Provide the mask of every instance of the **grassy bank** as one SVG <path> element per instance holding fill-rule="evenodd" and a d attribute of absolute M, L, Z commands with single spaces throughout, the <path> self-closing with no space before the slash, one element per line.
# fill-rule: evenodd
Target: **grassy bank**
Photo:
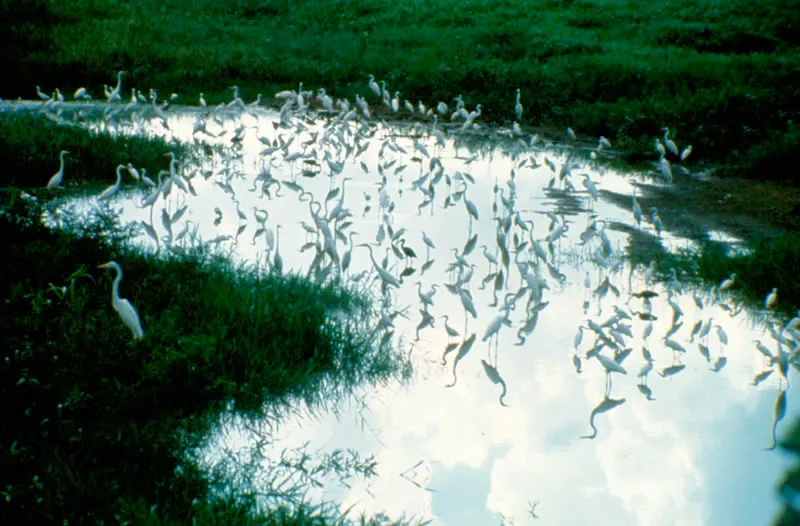
<path fill-rule="evenodd" d="M 237 500 L 235 506 L 209 494 L 207 474 L 199 471 L 181 455 L 202 444 L 218 416 L 228 407 L 249 418 L 271 417 L 281 404 L 301 398 L 314 405 L 346 393 L 359 382 L 387 379 L 401 370 L 395 353 L 374 341 L 366 322 L 370 303 L 356 292 L 315 285 L 293 276 L 263 276 L 202 251 L 157 260 L 122 248 L 98 227 L 89 229 L 80 237 L 69 232 L 51 231 L 28 219 L 38 217 L 40 210 L 18 198 L 0 219 L 0 234 L 8 250 L 2 264 L 0 323 L 2 361 L 0 387 L 5 409 L 0 428 L 0 472 L 4 473 L 2 523 L 15 524 L 69 522 L 160 521 L 178 524 L 191 523 L 191 516 L 205 517 L 204 522 L 244 523 L 246 512 L 254 511 Z M 110 304 L 113 273 L 95 267 L 111 259 L 119 261 L 125 271 L 119 292 L 138 309 L 146 337 L 135 341 Z"/>
<path fill-rule="evenodd" d="M 259 92 L 269 95 L 303 81 L 307 88 L 325 87 L 332 94 L 351 98 L 359 92 L 378 105 L 366 86 L 368 73 L 387 81 L 389 89 L 410 100 L 430 104 L 462 94 L 470 108 L 481 102 L 486 119 L 507 123 L 514 119 L 514 89 L 522 89 L 523 124 L 574 128 L 579 134 L 604 135 L 633 154 L 652 156 L 652 138 L 668 125 L 679 146 L 694 143 L 693 159 L 726 163 L 728 173 L 791 181 L 796 175 L 780 167 L 796 165 L 800 157 L 800 131 L 794 123 L 800 113 L 800 0 L 771 0 L 763 2 L 721 2 L 717 0 L 638 3 L 625 0 L 528 2 L 472 0 L 430 2 L 375 0 L 366 1 L 202 0 L 103 2 L 92 0 L 6 0 L 2 16 L 6 22 L 0 32 L 0 66 L 8 73 L 0 84 L 0 97 L 35 97 L 34 84 L 49 92 L 59 86 L 66 94 L 83 85 L 102 99 L 102 84 L 114 84 L 117 69 L 128 71 L 125 86 L 181 92 L 193 104 L 202 90 L 210 103 L 231 99 L 229 87 L 237 83 L 248 101 Z"/>
<path fill-rule="evenodd" d="M 140 170 L 145 168 L 152 177 L 161 169 L 167 169 L 170 161 L 164 157 L 165 152 L 172 151 L 181 156 L 184 147 L 177 143 L 168 143 L 160 139 L 122 136 L 116 137 L 103 133 L 89 133 L 83 128 L 60 125 L 38 114 L 21 113 L 0 116 L 0 159 L 3 163 L 3 169 L 0 173 L 0 187 L 43 187 L 59 169 L 59 154 L 63 149 L 70 152 L 65 159 L 64 185 L 92 183 L 113 184 L 117 165 L 132 163 Z M 131 181 L 125 173 L 127 183 Z"/>
<path fill-rule="evenodd" d="M 719 284 L 733 273 L 736 273 L 735 284 L 731 291 L 735 296 L 757 308 L 763 308 L 766 296 L 774 288 L 778 288 L 778 302 L 775 307 L 775 311 L 787 319 L 793 317 L 800 306 L 800 282 L 796 279 L 800 272 L 800 254 L 797 247 L 800 246 L 800 234 L 793 232 L 785 232 L 780 234 L 749 240 L 746 253 L 731 253 L 724 243 L 705 242 L 698 251 L 684 251 L 676 255 L 665 255 L 662 259 L 661 270 L 666 272 L 670 268 L 676 268 L 690 277 L 699 278 L 711 285 Z"/>

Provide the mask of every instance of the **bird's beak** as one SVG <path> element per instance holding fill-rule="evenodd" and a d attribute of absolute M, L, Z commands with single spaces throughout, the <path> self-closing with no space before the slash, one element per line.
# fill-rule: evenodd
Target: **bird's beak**
<path fill-rule="evenodd" d="M 98 266 L 97 268 L 108 268 L 109 264 L 107 263 L 99 265 Z"/>

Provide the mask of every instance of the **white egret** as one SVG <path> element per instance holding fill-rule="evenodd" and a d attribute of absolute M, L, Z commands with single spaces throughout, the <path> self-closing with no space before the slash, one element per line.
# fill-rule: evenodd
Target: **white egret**
<path fill-rule="evenodd" d="M 52 176 L 46 186 L 47 189 L 50 190 L 56 187 L 60 186 L 63 179 L 65 164 L 65 157 L 69 152 L 66 150 L 62 150 L 60 153 L 60 167 L 58 172 Z"/>
<path fill-rule="evenodd" d="M 651 207 L 651 222 L 656 230 L 658 237 L 660 237 L 664 227 L 656 207 Z"/>
<path fill-rule="evenodd" d="M 202 91 L 199 96 L 199 103 L 201 107 L 207 107 L 207 103 L 204 97 L 204 93 Z"/>
<path fill-rule="evenodd" d="M 659 139 L 655 137 L 654 142 L 654 146 L 660 157 L 664 157 L 666 155 L 666 151 L 663 145 Z"/>
<path fill-rule="evenodd" d="M 369 77 L 368 87 L 374 92 L 376 96 L 380 97 L 381 95 L 381 89 L 375 80 L 375 79 L 374 75 L 370 74 Z"/>
<path fill-rule="evenodd" d="M 771 292 L 766 296 L 765 303 L 765 308 L 772 309 L 776 304 L 778 299 L 777 294 L 777 288 L 773 288 Z"/>
<path fill-rule="evenodd" d="M 668 183 L 672 183 L 673 179 L 671 167 L 669 161 L 664 157 L 660 157 L 658 162 L 659 168 L 661 174 L 663 179 Z"/>
<path fill-rule="evenodd" d="M 435 249 L 436 248 L 433 242 L 427 235 L 425 232 L 422 232 L 423 241 L 426 246 L 430 249 Z"/>
<path fill-rule="evenodd" d="M 521 103 L 520 102 L 520 88 L 517 88 L 516 91 L 515 114 L 517 118 L 517 121 L 520 121 L 522 117 L 523 113 L 523 107 Z"/>
<path fill-rule="evenodd" d="M 110 186 L 103 191 L 98 197 L 98 201 L 106 201 L 110 199 L 120 189 L 122 181 L 122 170 L 126 168 L 126 165 L 119 164 L 116 169 L 117 177 L 116 183 Z"/>
<path fill-rule="evenodd" d="M 362 246 L 368 248 L 371 260 L 375 269 L 378 274 L 380 278 L 385 284 L 398 288 L 401 286 L 401 283 L 393 276 L 379 265 L 375 259 L 372 250 L 372 246 L 366 243 L 363 243 L 356 246 Z"/>
<path fill-rule="evenodd" d="M 473 125 L 475 120 L 481 115 L 482 108 L 481 104 L 476 104 L 476 110 L 468 114 L 468 115 L 461 129 L 462 131 L 466 131 L 468 129 Z"/>
<path fill-rule="evenodd" d="M 125 72 L 120 70 L 118 73 L 118 81 L 116 86 L 108 95 L 108 102 L 121 101 L 121 91 L 122 77 Z"/>
<path fill-rule="evenodd" d="M 129 301 L 119 296 L 119 285 L 123 276 L 123 272 L 121 266 L 113 260 L 109 262 L 98 266 L 98 268 L 111 268 L 115 270 L 117 274 L 112 286 L 112 307 L 117 311 L 123 322 L 132 332 L 134 339 L 139 339 L 143 338 L 144 334 L 139 317 L 135 309 Z"/>
<path fill-rule="evenodd" d="M 433 305 L 433 297 L 435 294 L 438 286 L 434 283 L 431 287 L 427 292 L 423 293 L 421 287 L 422 283 L 419 281 L 417 281 L 418 295 L 420 300 L 423 305 L 423 308 L 427 309 L 427 307 Z"/>
<path fill-rule="evenodd" d="M 669 137 L 670 132 L 668 128 L 663 128 L 664 134 L 664 144 L 667 150 L 674 155 L 677 156 L 679 155 L 679 151 L 676 145 Z"/>
<path fill-rule="evenodd" d="M 74 99 L 91 100 L 91 96 L 88 93 L 85 87 L 79 87 L 74 93 Z"/>
<path fill-rule="evenodd" d="M 783 330 L 796 329 L 800 326 L 800 310 L 797 311 L 797 316 L 794 317 L 790 320 L 789 320 Z"/>
<path fill-rule="evenodd" d="M 450 317 L 446 314 L 441 316 L 445 321 L 444 325 L 445 327 L 446 333 L 447 333 L 449 337 L 457 337 L 459 336 L 459 332 L 454 329 L 450 326 L 448 322 Z"/>
<path fill-rule="evenodd" d="M 608 374 L 614 372 L 626 375 L 627 371 L 620 364 L 614 360 L 598 353 L 595 355 L 602 365 Z"/>
<path fill-rule="evenodd" d="M 39 86 L 37 86 L 39 85 L 35 86 L 37 94 L 41 100 L 46 101 L 50 101 L 51 97 L 42 92 Z"/>
<path fill-rule="evenodd" d="M 736 275 L 735 273 L 731 273 L 729 277 L 723 281 L 722 282 L 719 286 L 718 290 L 721 292 L 725 291 L 729 289 L 733 286 L 735 282 Z"/>
<path fill-rule="evenodd" d="M 599 198 L 599 193 L 595 185 L 588 174 L 583 174 L 584 179 L 583 181 L 583 185 L 589 193 L 593 201 L 597 201 Z"/>
<path fill-rule="evenodd" d="M 636 221 L 638 226 L 641 226 L 641 222 L 643 218 L 642 210 L 635 196 L 635 190 L 632 199 L 632 212 Z"/>
<path fill-rule="evenodd" d="M 688 158 L 692 151 L 692 145 L 688 145 L 682 152 L 680 156 L 680 161 L 684 161 Z"/>
<path fill-rule="evenodd" d="M 394 96 L 391 101 L 391 108 L 393 112 L 397 113 L 399 110 L 399 93 L 397 90 L 394 94 Z"/>

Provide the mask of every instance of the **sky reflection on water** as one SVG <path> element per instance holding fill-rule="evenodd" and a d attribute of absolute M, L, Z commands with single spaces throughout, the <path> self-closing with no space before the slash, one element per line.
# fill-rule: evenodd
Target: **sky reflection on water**
<path fill-rule="evenodd" d="M 649 189 L 662 185 L 641 174 L 621 174 L 598 166 L 568 144 L 530 147 L 529 137 L 495 143 L 477 140 L 472 149 L 449 138 L 444 148 L 409 126 L 378 128 L 373 138 L 354 139 L 360 125 L 352 121 L 340 140 L 333 132 L 324 147 L 325 127 L 307 123 L 289 146 L 264 156 L 260 153 L 281 134 L 281 144 L 295 136 L 292 128 L 275 128 L 278 114 L 262 111 L 207 121 L 207 133 L 194 133 L 200 112 L 170 113 L 168 131 L 158 123 L 109 130 L 114 133 L 162 133 L 186 142 L 197 141 L 196 155 L 179 168 L 196 195 L 173 189 L 166 201 L 167 219 L 184 205 L 189 206 L 168 236 L 160 199 L 151 210 L 137 207 L 141 196 L 112 201 L 126 220 L 145 222 L 157 233 L 160 249 L 190 241 L 191 235 L 175 239 L 184 227 L 204 241 L 215 240 L 239 259 L 266 264 L 267 233 L 258 233 L 254 207 L 268 211 L 267 228 L 283 225 L 277 239 L 284 269 L 306 273 L 316 248 L 299 249 L 314 239 L 299 223 L 314 226 L 310 205 L 284 183 L 294 181 L 321 204 L 321 216 L 331 212 L 344 194 L 343 208 L 350 211 L 355 243 L 376 243 L 381 228 L 385 235 L 374 259 L 389 258 L 388 270 L 396 279 L 405 268 L 416 269 L 391 296 L 391 310 L 407 308 L 408 319 L 395 318 L 395 335 L 403 338 L 417 374 L 411 384 L 366 389 L 362 403 L 346 403 L 323 415 L 298 414 L 283 421 L 272 438 L 274 453 L 309 442 L 309 450 L 353 449 L 377 459 L 379 476 L 342 486 L 333 482 L 310 493 L 315 498 L 331 499 L 359 511 L 430 518 L 441 524 L 531 524 L 530 505 L 546 524 L 764 524 L 779 510 L 774 487 L 788 461 L 778 452 L 761 451 L 772 443 L 773 406 L 778 392 L 788 385 L 777 371 L 754 388 L 753 377 L 769 367 L 752 342 L 760 338 L 775 355 L 778 347 L 765 327 L 765 313 L 740 312 L 729 296 L 683 284 L 673 290 L 670 281 L 646 284 L 642 265 L 632 271 L 625 257 L 638 249 L 652 255 L 694 245 L 703 235 L 724 240 L 728 234 L 703 229 L 665 230 L 660 238 L 646 221 L 638 227 L 629 209 L 634 185 L 647 218 L 650 210 Z M 490 276 L 497 270 L 482 251 L 500 260 L 497 235 L 502 221 L 493 217 L 513 217 L 506 239 L 511 263 L 499 282 Z M 587 320 L 597 324 L 608 344 L 599 355 L 619 361 L 628 374 L 612 373 L 610 391 L 600 359 L 585 357 L 598 339 Z M 529 285 L 514 304 L 495 344 L 481 340 L 509 294 Z M 473 278 L 462 287 L 470 292 L 479 317 L 468 315 L 459 296 L 443 286 L 471 272 Z M 354 247 L 348 276 L 371 272 L 361 283 L 375 277 L 367 248 Z M 458 363 L 458 380 L 453 388 L 455 347 L 441 364 L 448 343 L 460 344 L 473 333 L 477 341 Z M 423 319 L 417 281 L 422 293 L 437 285 L 430 310 L 435 326 L 416 329 Z M 389 247 L 389 226 L 402 240 L 418 254 L 411 260 L 399 260 Z M 522 279 L 517 261 L 527 262 L 534 284 L 546 283 L 539 301 L 530 301 L 532 284 Z M 475 233 L 478 237 L 465 269 L 447 270 Z M 561 180 L 547 188 L 566 162 L 574 163 L 569 179 L 578 191 L 565 191 Z M 692 328 L 713 318 L 714 326 L 701 341 L 710 351 L 705 359 Z M 502 387 L 491 380 L 481 360 L 494 367 L 507 387 L 506 408 L 498 403 Z M 592 441 L 590 415 L 605 399 L 625 402 L 595 416 L 596 437 Z M 643 348 L 652 353 L 653 367 L 643 388 L 637 374 L 646 363 Z M 587 172 L 601 193 L 594 203 L 582 183 Z M 684 324 L 668 338 L 686 349 L 686 354 L 669 349 L 664 337 L 678 322 Z M 246 442 L 246 433 L 232 428 L 221 441 Z M 797 397 L 789 390 L 787 422 L 797 416 Z M 520 346 L 520 330 L 536 313 L 538 320 Z M 284 157 L 315 150 L 314 164 Z M 324 199 L 346 176 L 352 179 L 330 202 Z M 536 240 L 546 252 L 547 263 L 534 254 L 529 240 Z M 439 169 L 415 142 L 441 161 L 440 180 L 430 186 Z M 629 294 L 646 290 L 659 294 L 648 303 Z M 340 173 L 334 175 L 322 152 L 334 163 L 344 162 Z M 479 219 L 470 219 L 465 198 L 477 207 Z M 448 338 L 442 315 L 460 334 Z M 349 249 L 349 243 L 336 239 L 339 258 Z M 543 240 L 565 226 L 562 237 L 549 244 Z M 416 185 L 435 193 L 430 204 L 420 207 L 429 198 Z M 625 208 L 609 197 L 628 195 Z M 584 335 L 576 352 L 575 337 L 582 325 Z M 612 320 L 617 308 L 632 318 Z M 686 368 L 671 376 L 667 368 L 682 364 Z M 421 232 L 437 246 L 428 252 Z M 380 298 L 379 282 L 371 281 L 371 290 Z M 143 235 L 142 242 L 155 249 L 155 240 Z M 429 258 L 434 260 L 423 274 L 420 268 Z M 533 220 L 531 234 L 520 227 Z M 636 316 L 650 312 L 652 323 Z M 368 144 L 357 159 L 351 153 Z"/>

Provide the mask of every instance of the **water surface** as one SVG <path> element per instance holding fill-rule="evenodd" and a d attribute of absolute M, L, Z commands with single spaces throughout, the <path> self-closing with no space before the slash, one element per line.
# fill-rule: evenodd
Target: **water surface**
<path fill-rule="evenodd" d="M 230 109 L 170 112 L 166 121 L 121 117 L 92 125 L 110 132 L 162 135 L 195 144 L 193 157 L 174 167 L 187 191 L 174 187 L 149 208 L 140 203 L 151 190 L 126 179 L 124 191 L 105 206 L 120 209 L 123 219 L 143 224 L 141 241 L 149 250 L 172 250 L 196 241 L 210 243 L 270 271 L 279 252 L 283 270 L 358 283 L 376 297 L 375 330 L 391 330 L 415 368 L 412 382 L 371 388 L 320 413 L 300 410 L 280 423 L 270 438 L 271 457 L 306 444 L 309 451 L 354 450 L 377 461 L 377 476 L 340 481 L 331 476 L 308 496 L 365 512 L 430 519 L 439 524 L 533 523 L 535 515 L 551 524 L 764 524 L 779 508 L 774 488 L 789 461 L 771 447 L 775 399 L 789 383 L 754 346 L 757 338 L 778 356 L 769 313 L 743 310 L 734 287 L 720 294 L 679 276 L 647 280 L 646 263 L 709 238 L 737 246 L 731 234 L 715 230 L 706 218 L 688 213 L 664 216 L 661 234 L 648 218 L 665 184 L 657 172 L 621 173 L 603 166 L 604 153 L 567 140 L 554 144 L 509 133 L 471 136 L 450 126 L 443 146 L 431 134 L 431 123 L 390 125 L 337 118 L 280 118 L 274 111 Z M 213 465 L 223 447 L 240 448 L 254 439 L 235 426 L 222 432 L 204 457 Z M 312 212 L 329 228 L 337 262 L 333 258 Z M 646 219 L 638 224 L 630 209 L 634 190 Z M 788 420 L 797 417 L 797 396 L 788 389 Z M 609 374 L 597 354 L 627 372 Z M 386 279 L 378 277 L 374 267 L 386 258 Z M 494 338 L 484 338 L 491 327 L 504 318 Z M 638 377 L 650 354 L 653 370 Z M 352 251 L 349 269 L 340 270 L 347 251 Z M 438 286 L 427 307 L 421 296 Z M 776 370 L 755 386 L 754 376 Z M 98 206 L 91 197 L 74 206 Z M 597 187 L 597 199 L 592 198 L 587 178 Z M 443 315 L 458 335 L 448 336 Z M 475 306 L 475 317 L 464 306 L 467 299 Z M 379 322 L 391 315 L 392 326 Z"/>

